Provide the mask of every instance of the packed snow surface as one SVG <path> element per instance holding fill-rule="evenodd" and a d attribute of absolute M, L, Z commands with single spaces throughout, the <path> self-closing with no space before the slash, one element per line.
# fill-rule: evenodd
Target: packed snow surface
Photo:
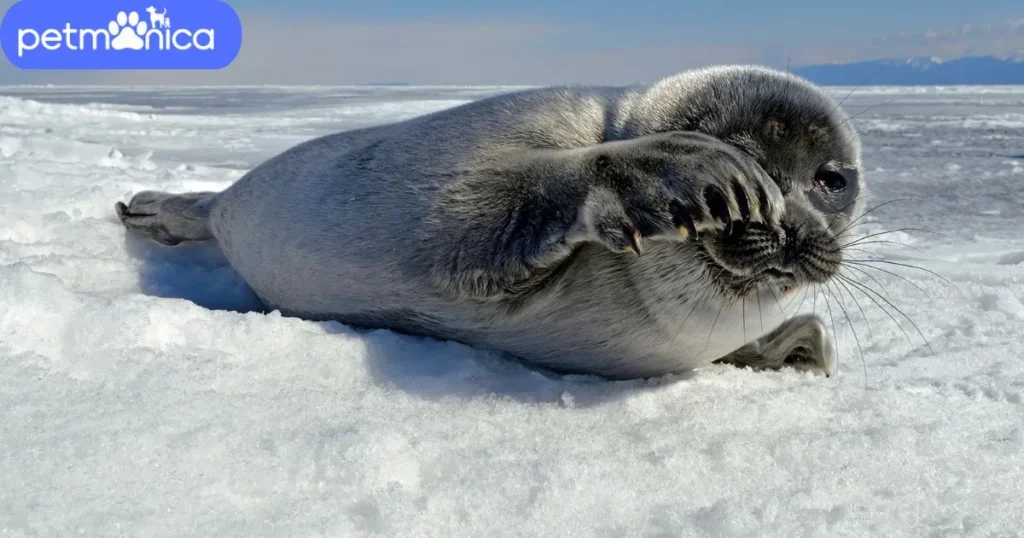
<path fill-rule="evenodd" d="M 180 191 L 222 189 L 267 157 L 316 135 L 412 117 L 511 88 L 138 88 L 1 87 L 0 92 L 0 536 L 881 536 L 1017 536 L 1024 531 L 1024 116 L 1024 87 L 862 88 L 843 103 L 863 134 L 865 180 L 876 203 L 897 200 L 870 213 L 859 234 L 899 231 L 865 240 L 850 258 L 887 261 L 844 271 L 878 295 L 836 285 L 803 305 L 835 324 L 841 373 L 831 378 L 790 370 L 763 373 L 715 365 L 686 376 L 630 382 L 555 376 L 458 344 L 260 313 L 250 291 L 211 244 L 165 247 L 129 236 L 114 217 L 113 204 L 144 188 Z"/>

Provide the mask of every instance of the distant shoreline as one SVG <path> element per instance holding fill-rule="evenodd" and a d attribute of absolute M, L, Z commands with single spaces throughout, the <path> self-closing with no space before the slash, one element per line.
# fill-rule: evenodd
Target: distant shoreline
<path fill-rule="evenodd" d="M 979 56 L 945 60 L 938 58 L 887 59 L 841 64 L 826 64 L 798 67 L 791 71 L 819 85 L 838 86 L 857 85 L 918 86 L 953 85 L 1024 85 L 1024 58 L 1002 59 L 990 56 Z"/>

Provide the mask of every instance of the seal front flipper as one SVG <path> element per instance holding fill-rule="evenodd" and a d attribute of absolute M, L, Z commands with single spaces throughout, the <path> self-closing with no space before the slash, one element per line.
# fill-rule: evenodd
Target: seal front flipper
<path fill-rule="evenodd" d="M 728 235 L 736 229 L 752 222 L 776 226 L 782 216 L 785 205 L 781 191 L 772 179 L 750 155 L 735 147 L 710 136 L 694 132 L 672 131 L 619 142 L 606 143 L 595 149 L 600 153 L 595 160 L 597 181 L 612 188 L 621 200 L 644 238 L 697 239 L 700 233 L 723 231 Z"/>
<path fill-rule="evenodd" d="M 218 193 L 210 192 L 187 193 L 178 195 L 154 191 L 144 191 L 136 194 L 127 205 L 121 202 L 115 203 L 115 210 L 119 219 L 127 228 L 166 245 L 175 245 L 185 241 L 198 241 L 211 239 L 213 236 L 208 223 L 210 208 L 213 198 Z"/>
<path fill-rule="evenodd" d="M 582 243 L 598 243 L 617 254 L 642 255 L 645 240 L 697 240 L 699 232 L 732 231 L 735 222 L 777 224 L 785 206 L 781 192 L 765 171 L 748 154 L 712 137 L 692 132 L 668 132 L 574 149 L 536 149 L 494 154 L 465 168 L 447 188 L 423 232 L 424 253 L 435 284 L 456 295 L 492 298 L 512 295 L 526 283 L 564 261 Z"/>

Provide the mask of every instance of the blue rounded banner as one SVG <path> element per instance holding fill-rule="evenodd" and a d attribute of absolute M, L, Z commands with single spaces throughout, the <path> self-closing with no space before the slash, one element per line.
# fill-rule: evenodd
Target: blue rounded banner
<path fill-rule="evenodd" d="M 57 69 L 66 70 L 99 69 L 128 70 L 160 69 L 202 70 L 223 68 L 230 64 L 240 51 L 242 40 L 241 21 L 232 7 L 219 0 L 19 0 L 10 7 L 0 24 L 0 46 L 10 62 L 21 69 Z"/>

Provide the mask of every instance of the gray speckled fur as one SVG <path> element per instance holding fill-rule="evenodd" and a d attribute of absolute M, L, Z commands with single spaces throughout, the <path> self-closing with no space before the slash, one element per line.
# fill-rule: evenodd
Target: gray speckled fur
<path fill-rule="evenodd" d="M 699 252 L 715 253 L 715 221 L 702 192 L 709 185 L 737 181 L 751 202 L 751 220 L 773 227 L 794 218 L 834 232 L 856 215 L 861 205 L 817 199 L 810 180 L 823 162 L 839 163 L 853 180 L 854 198 L 858 199 L 859 144 L 850 124 L 829 97 L 801 79 L 759 67 L 725 67 L 684 73 L 649 86 L 630 88 L 550 88 L 498 96 L 398 123 L 330 135 L 303 143 L 261 164 L 223 192 L 181 196 L 143 192 L 118 210 L 127 225 L 166 243 L 214 237 L 233 266 L 268 306 L 293 315 L 433 336 L 505 351 L 556 370 L 629 378 L 685 371 L 717 360 L 774 329 L 792 316 L 802 291 L 779 301 L 778 287 L 768 281 L 740 298 L 710 281 L 715 270 Z M 673 198 L 690 205 L 701 240 L 680 234 L 668 205 Z M 640 230 L 643 255 L 620 251 L 630 240 L 615 227 L 623 222 Z M 729 210 L 736 216 L 738 200 L 728 193 Z M 765 208 L 756 204 L 758 188 L 764 189 Z"/>

